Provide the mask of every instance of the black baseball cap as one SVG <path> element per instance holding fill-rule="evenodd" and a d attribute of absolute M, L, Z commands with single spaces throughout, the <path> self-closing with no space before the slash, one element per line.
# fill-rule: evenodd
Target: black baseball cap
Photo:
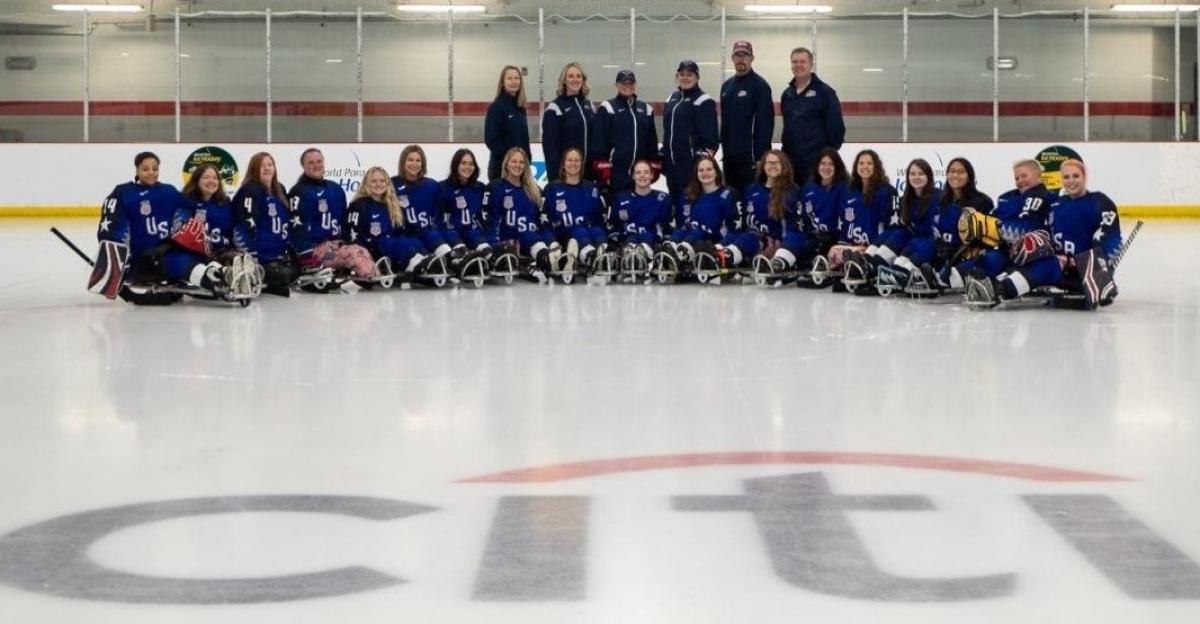
<path fill-rule="evenodd" d="M 695 61 L 688 59 L 680 62 L 677 68 L 677 73 L 684 71 L 689 71 L 696 74 L 698 76 L 700 72 L 697 64 Z"/>
<path fill-rule="evenodd" d="M 636 77 L 633 71 L 627 69 L 623 69 L 618 72 L 615 82 L 617 83 L 626 82 L 630 82 L 637 83 Z"/>

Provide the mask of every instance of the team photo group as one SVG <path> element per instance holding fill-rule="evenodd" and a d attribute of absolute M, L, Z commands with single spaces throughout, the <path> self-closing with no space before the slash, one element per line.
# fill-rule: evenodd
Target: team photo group
<path fill-rule="evenodd" d="M 315 293 L 395 286 L 531 282 L 648 283 L 751 281 L 762 286 L 827 288 L 859 295 L 951 296 L 982 309 L 1021 298 L 1057 306 L 1090 309 L 1111 304 L 1118 293 L 1112 275 L 1132 237 L 1123 242 L 1116 206 L 1106 195 L 1088 189 L 1088 166 L 1074 158 L 1061 163 L 1062 192 L 1047 190 L 1037 160 L 1019 160 L 1011 168 L 1015 187 L 993 199 L 977 189 L 975 166 L 961 156 L 947 162 L 941 187 L 929 162 L 919 157 L 906 164 L 901 191 L 891 184 L 877 151 L 866 148 L 847 161 L 838 153 L 847 134 L 837 93 L 813 72 L 813 52 L 803 47 L 790 52 L 792 79 L 777 97 L 755 69 L 752 43 L 738 40 L 731 49 L 734 72 L 715 97 L 700 89 L 698 63 L 684 59 L 657 123 L 655 107 L 639 97 L 635 72 L 621 69 L 615 76 L 615 97 L 595 104 L 584 67 L 569 62 L 558 75 L 555 99 L 542 110 L 541 132 L 548 184 L 539 187 L 534 172 L 523 73 L 516 65 L 503 67 L 483 125 L 487 155 L 463 148 L 454 152 L 448 171 L 431 171 L 423 147 L 411 144 L 401 150 L 394 172 L 370 166 L 352 196 L 326 175 L 322 150 L 309 147 L 299 158 L 302 171 L 289 190 L 280 179 L 280 163 L 268 152 L 253 154 L 234 196 L 227 195 L 218 167 L 205 163 L 193 168 L 182 190 L 159 181 L 160 159 L 150 151 L 136 154 L 134 180 L 117 186 L 103 204 L 97 235 L 100 243 L 88 290 L 137 304 L 166 306 L 187 296 L 246 304 L 263 293 L 287 296 L 294 288 Z M 777 101 L 781 125 L 781 149 L 772 148 Z M 653 188 L 664 177 L 667 191 Z"/>

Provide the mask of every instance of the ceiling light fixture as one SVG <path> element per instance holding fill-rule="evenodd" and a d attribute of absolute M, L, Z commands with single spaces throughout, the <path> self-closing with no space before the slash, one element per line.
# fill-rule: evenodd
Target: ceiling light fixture
<path fill-rule="evenodd" d="M 125 13 L 135 13 L 143 11 L 142 7 L 137 5 L 115 4 L 57 4 L 52 6 L 52 9 L 57 11 L 78 12 L 102 12 Z"/>
<path fill-rule="evenodd" d="M 396 10 L 406 13 L 483 13 L 486 11 L 486 7 L 482 5 L 440 5 L 418 4 L 409 4 L 405 5 L 398 5 Z"/>
<path fill-rule="evenodd" d="M 826 5 L 745 5 L 744 10 L 748 12 L 776 14 L 823 14 L 832 12 L 832 6 Z"/>

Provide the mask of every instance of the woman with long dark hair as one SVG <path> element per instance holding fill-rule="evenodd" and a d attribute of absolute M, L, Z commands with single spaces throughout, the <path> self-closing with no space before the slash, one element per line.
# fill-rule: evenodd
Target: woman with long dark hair
<path fill-rule="evenodd" d="M 934 250 L 933 224 L 936 207 L 940 202 L 941 191 L 934 184 L 932 166 L 922 158 L 912 160 L 906 169 L 905 189 L 879 243 L 868 247 L 863 251 L 850 251 L 847 257 L 847 276 L 857 272 L 868 280 L 877 276 L 882 276 L 877 285 L 879 294 L 889 294 L 907 283 L 908 276 L 918 263 L 931 261 Z M 894 264 L 894 270 L 879 272 L 885 268 L 892 269 Z"/>

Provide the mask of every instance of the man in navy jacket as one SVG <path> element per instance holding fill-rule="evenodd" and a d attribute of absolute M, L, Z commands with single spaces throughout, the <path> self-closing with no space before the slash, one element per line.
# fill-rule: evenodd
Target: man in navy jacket
<path fill-rule="evenodd" d="M 800 47 L 791 52 L 791 66 L 794 77 L 781 94 L 781 113 L 783 121 L 782 147 L 792 163 L 797 183 L 802 185 L 811 174 L 817 154 L 826 147 L 840 149 L 845 137 L 845 127 L 840 104 L 835 90 L 821 80 L 812 70 L 812 52 L 806 48 Z"/>
<path fill-rule="evenodd" d="M 725 81 L 721 89 L 720 135 L 725 181 L 742 195 L 754 179 L 757 163 L 763 154 L 770 149 L 774 127 L 774 105 L 770 85 L 751 68 L 754 57 L 752 45 L 746 41 L 736 41 L 731 52 L 736 74 Z"/>

